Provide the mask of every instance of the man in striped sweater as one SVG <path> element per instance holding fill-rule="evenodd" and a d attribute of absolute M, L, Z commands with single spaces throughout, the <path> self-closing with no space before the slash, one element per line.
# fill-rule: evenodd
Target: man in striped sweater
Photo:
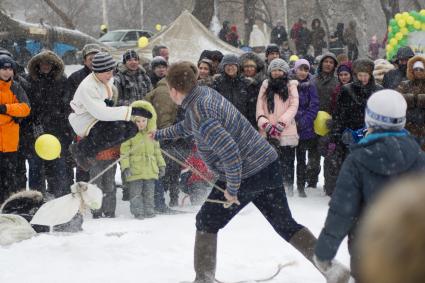
<path fill-rule="evenodd" d="M 282 237 L 302 253 L 308 260 L 312 261 L 313 253 L 316 239 L 312 233 L 294 220 L 289 209 L 283 186 L 282 173 L 277 158 L 277 154 L 271 145 L 263 138 L 259 134 L 236 108 L 220 94 L 211 88 L 204 86 L 197 86 L 197 67 L 189 62 L 181 62 L 172 65 L 169 69 L 166 79 L 170 90 L 170 97 L 177 104 L 182 106 L 186 112 L 184 120 L 170 127 L 159 130 L 152 134 L 153 138 L 160 140 L 180 138 L 192 135 L 200 154 L 210 169 L 220 176 L 215 186 L 225 189 L 224 194 L 214 187 L 208 199 L 226 201 L 233 205 L 229 208 L 210 202 L 205 202 L 196 216 L 196 235 L 194 253 L 194 264 L 196 275 L 195 283 L 213 283 L 215 276 L 217 240 L 217 233 L 222 228 L 245 206 L 251 202 L 259 209 L 278 233 Z"/>

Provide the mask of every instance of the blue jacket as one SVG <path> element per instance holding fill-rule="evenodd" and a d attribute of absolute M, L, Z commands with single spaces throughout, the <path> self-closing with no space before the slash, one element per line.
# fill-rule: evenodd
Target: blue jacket
<path fill-rule="evenodd" d="M 318 258 L 322 260 L 330 260 L 334 258 L 339 247 L 345 236 L 354 231 L 357 222 L 365 207 L 377 197 L 386 184 L 403 175 L 416 173 L 425 170 L 425 154 L 413 138 L 404 131 L 400 132 L 372 133 L 358 144 L 352 147 L 352 151 L 344 162 L 338 177 L 336 187 L 331 200 L 327 218 L 323 229 L 320 235 L 315 249 L 315 253 Z"/>
<path fill-rule="evenodd" d="M 171 139 L 193 135 L 193 138 L 198 147 L 198 151 L 205 162 L 211 170 L 216 172 L 221 180 L 226 181 L 226 188 L 230 194 L 236 195 L 240 186 L 241 180 L 252 176 L 260 171 L 277 159 L 277 154 L 273 147 L 255 130 L 244 116 L 237 110 L 235 106 L 216 91 L 211 88 L 204 86 L 196 86 L 183 100 L 182 106 L 185 110 L 185 119 L 179 123 L 167 128 L 156 131 L 155 138 L 160 140 L 165 139 Z"/>

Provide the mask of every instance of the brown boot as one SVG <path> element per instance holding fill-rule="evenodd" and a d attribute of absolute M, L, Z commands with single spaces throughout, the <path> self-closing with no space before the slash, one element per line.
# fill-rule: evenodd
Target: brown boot
<path fill-rule="evenodd" d="M 194 283 L 214 283 L 215 279 L 216 262 L 217 242 L 217 234 L 215 234 L 197 231 L 196 234 L 194 252 L 194 268 L 196 273 L 196 277 Z"/>
<path fill-rule="evenodd" d="M 331 272 L 327 272 L 318 266 L 316 264 L 313 259 L 314 255 L 314 251 L 317 241 L 316 237 L 312 234 L 310 230 L 306 228 L 303 228 L 293 235 L 289 242 L 296 249 L 318 269 L 326 279 L 328 283 L 344 283 L 348 282 L 350 275 L 349 270 L 347 269 L 341 264 L 335 261 L 335 264 L 332 265 L 333 269 Z"/>

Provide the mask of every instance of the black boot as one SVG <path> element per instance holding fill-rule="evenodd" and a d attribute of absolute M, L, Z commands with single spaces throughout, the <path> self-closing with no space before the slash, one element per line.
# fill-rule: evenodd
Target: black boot
<path fill-rule="evenodd" d="M 304 198 L 308 197 L 307 196 L 305 192 L 304 186 L 297 186 L 298 193 L 299 197 Z"/>
<path fill-rule="evenodd" d="M 88 156 L 78 149 L 78 143 L 74 143 L 69 146 L 69 150 L 73 159 L 74 159 L 78 166 L 82 168 L 83 170 L 88 171 L 92 167 L 96 160 Z"/>
<path fill-rule="evenodd" d="M 215 234 L 197 231 L 196 234 L 194 252 L 194 268 L 196 273 L 196 277 L 194 283 L 214 283 L 215 279 L 216 262 L 217 242 L 217 234 Z"/>

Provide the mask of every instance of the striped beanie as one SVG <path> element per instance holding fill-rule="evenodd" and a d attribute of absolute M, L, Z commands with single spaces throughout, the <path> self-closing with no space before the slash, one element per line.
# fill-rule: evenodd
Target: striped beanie
<path fill-rule="evenodd" d="M 116 64 L 116 63 L 110 54 L 106 52 L 100 52 L 95 55 L 95 56 L 92 62 L 93 70 L 93 72 L 97 73 L 101 73 L 106 72 L 113 70 Z"/>

